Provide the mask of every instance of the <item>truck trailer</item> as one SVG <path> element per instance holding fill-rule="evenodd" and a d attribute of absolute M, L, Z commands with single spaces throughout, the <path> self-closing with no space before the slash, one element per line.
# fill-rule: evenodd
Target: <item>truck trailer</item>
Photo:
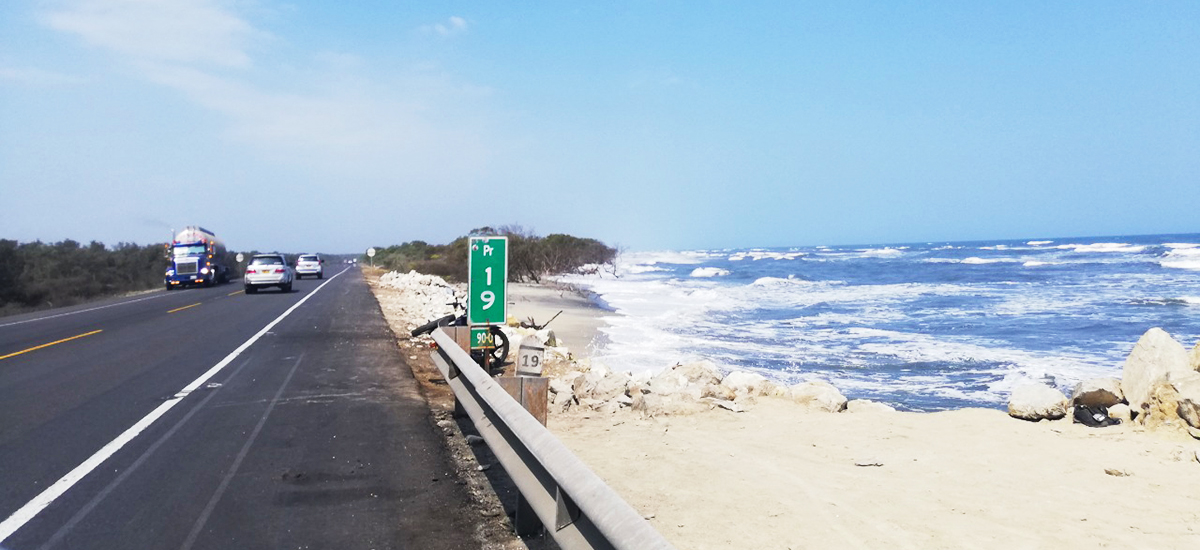
<path fill-rule="evenodd" d="M 168 247 L 169 264 L 165 274 L 165 286 L 167 290 L 189 286 L 211 286 L 228 282 L 230 278 L 230 269 L 226 262 L 226 249 L 222 241 L 206 229 L 196 226 L 189 226 L 175 235 L 173 241 Z"/>

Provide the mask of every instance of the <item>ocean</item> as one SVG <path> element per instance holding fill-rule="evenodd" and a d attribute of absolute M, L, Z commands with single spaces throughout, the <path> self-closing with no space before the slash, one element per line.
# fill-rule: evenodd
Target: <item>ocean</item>
<path fill-rule="evenodd" d="M 1083 378 L 1119 376 L 1124 359 L 1146 329 L 1162 327 L 1190 350 L 1200 341 L 1200 234 L 1030 240 L 625 253 L 617 262 L 617 277 L 609 273 L 566 277 L 566 281 L 588 287 L 612 313 L 590 353 L 595 360 L 614 370 L 656 371 L 678 362 L 709 359 L 725 370 L 752 370 L 784 384 L 820 379 L 833 383 L 848 397 L 882 401 L 903 410 L 931 411 L 969 407 L 1003 408 L 1014 386 L 1028 380 L 1050 384 L 1067 393 Z"/>

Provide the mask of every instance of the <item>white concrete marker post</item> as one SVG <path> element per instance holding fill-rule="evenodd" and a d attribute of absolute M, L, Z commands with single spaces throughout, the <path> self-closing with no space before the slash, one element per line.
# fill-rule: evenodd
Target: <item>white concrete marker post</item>
<path fill-rule="evenodd" d="M 519 347 L 516 373 L 521 376 L 541 377 L 543 370 L 544 352 L 544 348 L 539 345 L 523 341 Z"/>

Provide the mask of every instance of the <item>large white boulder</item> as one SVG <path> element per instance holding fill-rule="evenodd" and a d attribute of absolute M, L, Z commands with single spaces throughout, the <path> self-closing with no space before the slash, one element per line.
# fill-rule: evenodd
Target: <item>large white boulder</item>
<path fill-rule="evenodd" d="M 1016 387 L 1010 397 L 1008 408 L 1009 415 L 1018 418 L 1037 422 L 1044 419 L 1056 420 L 1066 416 L 1068 404 L 1066 396 L 1058 390 L 1039 383 L 1028 383 Z"/>
<path fill-rule="evenodd" d="M 1200 343 L 1197 343 L 1191 352 L 1189 357 L 1190 361 L 1190 366 L 1192 370 L 1196 371 L 1200 371 Z"/>
<path fill-rule="evenodd" d="M 1119 420 L 1123 423 L 1131 421 L 1131 408 L 1126 404 L 1120 403 L 1108 408 L 1108 413 L 1109 417 Z"/>
<path fill-rule="evenodd" d="M 1179 393 L 1169 380 L 1161 380 L 1152 386 L 1147 402 L 1143 406 L 1142 410 L 1134 420 L 1147 430 L 1163 430 L 1176 431 L 1185 429 L 1186 422 L 1180 418 L 1179 409 Z"/>
<path fill-rule="evenodd" d="M 701 398 L 713 398 L 726 401 L 732 401 L 737 399 L 737 392 L 728 386 L 715 384 L 708 384 L 703 389 L 701 393 Z"/>
<path fill-rule="evenodd" d="M 809 410 L 831 412 L 839 412 L 845 410 L 847 405 L 847 399 L 838 389 L 828 382 L 820 381 L 813 381 L 796 384 L 788 388 L 788 397 Z"/>
<path fill-rule="evenodd" d="M 722 379 L 721 373 L 717 366 L 711 361 L 707 360 L 700 361 L 673 366 L 672 370 L 678 374 L 683 375 L 687 379 L 689 384 L 695 384 L 702 387 L 709 384 L 720 384 Z"/>
<path fill-rule="evenodd" d="M 742 371 L 732 371 L 721 380 L 721 385 L 728 387 L 738 393 L 753 395 L 765 395 L 769 387 L 770 383 L 765 376 L 757 373 Z"/>
<path fill-rule="evenodd" d="M 1177 414 L 1189 425 L 1195 428 L 1200 428 L 1200 372 L 1193 371 L 1180 373 L 1171 373 L 1168 378 L 1171 384 L 1178 394 Z"/>
<path fill-rule="evenodd" d="M 647 386 L 654 394 L 667 395 L 678 393 L 688 386 L 688 381 L 686 377 L 681 374 L 677 373 L 672 369 L 668 368 L 659 373 L 652 378 Z"/>
<path fill-rule="evenodd" d="M 1135 414 L 1142 414 L 1148 407 L 1153 387 L 1157 384 L 1166 381 L 1168 373 L 1191 370 L 1187 352 L 1183 346 L 1162 329 L 1155 327 L 1147 331 L 1139 340 L 1124 363 L 1121 386 L 1126 400 Z"/>
<path fill-rule="evenodd" d="M 1072 404 L 1092 407 L 1097 406 L 1110 407 L 1122 402 L 1124 398 L 1120 380 L 1111 377 L 1085 380 L 1076 385 L 1072 394 Z"/>
<path fill-rule="evenodd" d="M 593 398 L 607 401 L 626 394 L 626 389 L 630 379 L 626 373 L 610 372 L 600 379 L 592 389 L 591 394 Z"/>
<path fill-rule="evenodd" d="M 884 403 L 863 399 L 856 399 L 848 401 L 846 411 L 853 413 L 881 413 L 896 412 L 895 408 Z"/>

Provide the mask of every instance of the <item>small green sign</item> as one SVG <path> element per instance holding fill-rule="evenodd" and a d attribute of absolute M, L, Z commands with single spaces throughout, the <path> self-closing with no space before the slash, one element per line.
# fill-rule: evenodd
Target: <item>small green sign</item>
<path fill-rule="evenodd" d="M 501 325 L 506 322 L 507 252 L 507 237 L 472 237 L 469 241 L 469 300 L 468 321 L 469 325 Z"/>
<path fill-rule="evenodd" d="M 474 350 L 483 349 L 491 349 L 495 347 L 494 336 L 491 332 L 489 327 L 472 327 L 470 331 L 470 349 Z"/>

